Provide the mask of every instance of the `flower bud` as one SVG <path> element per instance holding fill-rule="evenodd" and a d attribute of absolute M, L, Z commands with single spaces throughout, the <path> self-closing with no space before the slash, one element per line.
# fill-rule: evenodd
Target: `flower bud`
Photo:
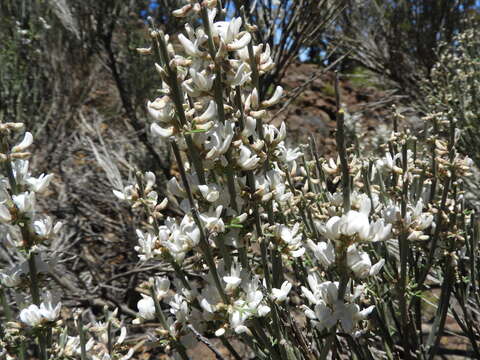
<path fill-rule="evenodd" d="M 193 5 L 191 4 L 187 4 L 181 8 L 173 11 L 172 14 L 173 16 L 181 18 L 187 16 L 190 11 L 191 9 L 192 11 Z"/>

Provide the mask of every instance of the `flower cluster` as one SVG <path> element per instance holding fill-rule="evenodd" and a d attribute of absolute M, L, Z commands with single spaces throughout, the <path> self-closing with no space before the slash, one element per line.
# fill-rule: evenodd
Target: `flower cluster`
<path fill-rule="evenodd" d="M 137 230 L 138 244 L 135 248 L 141 261 L 165 261 L 171 264 L 176 281 L 162 290 L 151 281 L 138 304 L 137 323 L 161 320 L 164 340 L 181 354 L 188 334 L 188 325 L 200 328 L 228 342 L 232 336 L 246 336 L 262 343 L 272 356 L 283 351 L 284 343 L 279 337 L 285 329 L 279 313 L 289 306 L 291 293 L 299 294 L 298 278 L 293 281 L 286 280 L 294 262 L 304 268 L 304 259 L 311 256 L 324 259 L 325 268 L 336 262 L 336 252 L 345 252 L 346 265 L 339 272 L 348 276 L 348 267 L 358 280 L 379 273 L 383 260 L 374 265 L 360 245 L 388 239 L 391 226 L 379 218 L 372 222 L 370 218 L 370 198 L 359 194 L 360 211 L 352 210 L 342 216 L 333 216 L 324 228 L 322 243 L 312 237 L 311 228 L 301 218 L 308 195 L 307 169 L 299 162 L 303 155 L 299 148 L 290 148 L 286 143 L 286 127 L 283 122 L 278 128 L 270 124 L 268 108 L 278 103 L 283 95 L 283 89 L 278 85 L 264 101 L 259 91 L 259 77 L 274 68 L 269 45 L 253 45 L 253 27 L 239 18 L 224 20 L 224 10 L 220 10 L 216 1 L 197 2 L 192 1 L 172 14 L 181 17 L 201 17 L 201 23 L 190 21 L 185 27 L 185 33 L 174 37 L 165 35 L 158 29 L 151 29 L 152 46 L 138 51 L 156 56 L 156 69 L 160 77 L 159 97 L 147 103 L 147 110 L 152 119 L 151 134 L 160 141 L 169 140 L 178 166 L 178 176 L 169 180 L 166 189 L 168 204 L 165 199 L 161 209 L 173 208 L 182 214 L 175 217 L 162 216 L 157 204 L 157 194 L 148 184 L 156 183 L 152 173 L 138 174 L 136 183 L 114 191 L 119 199 L 128 201 L 133 207 L 145 209 L 150 226 Z M 344 331 L 353 332 L 372 310 L 360 310 L 360 284 L 356 296 L 344 293 L 353 281 L 339 285 L 342 289 L 332 302 L 324 303 L 332 312 L 329 320 L 319 319 L 323 324 L 318 329 L 326 331 L 341 323 Z M 275 338 L 283 345 L 267 346 L 259 331 L 262 324 L 275 323 L 268 336 Z M 189 273 L 192 266 L 200 276 L 194 279 Z M 161 310 L 163 306 L 170 308 L 170 318 Z M 313 302 L 320 307 L 320 299 Z M 300 192 L 296 184 L 302 183 Z"/>
<path fill-rule="evenodd" d="M 56 222 L 49 216 L 42 213 L 36 201 L 38 196 L 45 195 L 53 178 L 53 174 L 45 174 L 35 177 L 29 171 L 30 148 L 33 143 L 33 135 L 29 132 L 25 132 L 20 140 L 11 145 L 9 140 L 22 131 L 23 123 L 0 123 L 0 164 L 3 170 L 0 174 L 0 227 L 12 262 L 11 267 L 0 272 L 0 297 L 2 306 L 8 321 L 2 329 L 2 337 L 0 347 L 6 351 L 0 353 L 8 359 L 19 358 L 30 358 L 29 340 L 36 339 L 39 354 L 44 358 L 69 359 L 84 359 L 88 350 L 89 359 L 95 360 L 118 359 L 127 360 L 133 356 L 134 348 L 125 348 L 122 344 L 126 336 L 126 328 L 120 326 L 120 322 L 116 319 L 117 310 L 107 316 L 105 323 L 95 321 L 87 326 L 87 332 L 82 328 L 82 335 L 70 336 L 68 327 L 62 327 L 65 318 L 61 315 L 62 303 L 53 301 L 51 293 L 42 287 L 43 273 L 48 273 L 53 264 L 49 264 L 50 247 L 61 230 L 62 223 Z M 19 310 L 17 318 L 13 317 L 9 299 L 9 295 L 15 296 Z M 25 296 L 20 300 L 25 288 L 29 288 L 31 297 Z M 121 328 L 119 337 L 114 339 L 114 328 Z"/>

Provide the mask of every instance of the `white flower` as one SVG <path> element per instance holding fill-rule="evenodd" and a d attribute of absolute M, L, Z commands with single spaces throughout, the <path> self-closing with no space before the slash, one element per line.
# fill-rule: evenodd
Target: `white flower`
<path fill-rule="evenodd" d="M 240 149 L 240 155 L 238 161 L 237 159 L 237 164 L 244 170 L 254 170 L 257 166 L 260 160 L 260 158 L 256 155 L 252 155 L 252 151 L 247 147 L 241 144 Z"/>
<path fill-rule="evenodd" d="M 37 193 L 43 193 L 47 188 L 53 176 L 52 174 L 44 175 L 46 174 L 41 174 L 38 178 L 32 177 L 26 178 L 26 182 L 29 186 L 30 190 L 31 190 Z"/>
<path fill-rule="evenodd" d="M 284 122 L 283 121 L 279 129 L 278 130 L 275 126 L 268 124 L 266 124 L 262 127 L 264 127 L 264 138 L 266 143 L 270 145 L 274 146 L 278 144 L 286 138 L 286 127 Z"/>
<path fill-rule="evenodd" d="M 186 198 L 187 194 L 184 188 L 178 181 L 175 177 L 172 177 L 167 183 L 167 193 L 172 194 L 170 195 L 176 196 L 182 198 Z"/>
<path fill-rule="evenodd" d="M 339 321 L 344 331 L 349 333 L 353 331 L 357 322 L 365 318 L 374 308 L 370 307 L 361 312 L 358 305 L 350 302 L 353 301 L 361 295 L 365 286 L 357 286 L 354 290 L 354 295 L 346 295 L 347 302 L 343 299 L 338 299 L 338 292 L 339 282 L 326 282 L 320 283 L 319 279 L 316 275 L 312 274 L 307 278 L 311 291 L 304 287 L 301 288 L 304 295 L 312 304 L 315 304 L 314 311 L 306 306 L 302 306 L 305 314 L 312 322 L 317 327 L 321 330 L 331 328 Z"/>
<path fill-rule="evenodd" d="M 234 129 L 235 125 L 233 121 L 228 120 L 223 124 L 217 123 L 214 128 L 209 131 L 207 135 L 208 137 L 204 144 L 205 149 L 208 151 L 206 155 L 206 159 L 210 160 L 216 159 L 227 152 L 231 144 L 234 134 Z"/>
<path fill-rule="evenodd" d="M 156 98 L 153 102 L 147 101 L 147 108 L 148 112 L 154 120 L 164 123 L 170 123 L 173 118 L 174 113 L 173 109 L 175 109 L 171 100 L 168 96 L 163 96 L 162 98 Z"/>
<path fill-rule="evenodd" d="M 52 236 L 53 235 L 58 234 L 62 226 L 62 222 L 56 222 L 54 226 L 51 218 L 48 216 L 40 220 L 37 220 L 33 222 L 33 228 L 35 233 L 39 236 L 43 238 L 48 238 Z"/>
<path fill-rule="evenodd" d="M 332 282 L 328 281 L 324 282 L 321 282 L 316 274 L 311 274 L 307 276 L 307 281 L 311 290 L 308 289 L 302 286 L 301 289 L 304 295 L 311 303 L 316 304 L 320 303 L 322 301 L 329 304 L 333 304 L 338 298 L 338 282 Z"/>
<path fill-rule="evenodd" d="M 185 17 L 190 11 L 193 7 L 193 5 L 191 4 L 187 4 L 182 7 L 173 11 L 172 10 L 172 15 L 176 17 Z"/>
<path fill-rule="evenodd" d="M 228 276 L 224 276 L 223 279 L 226 284 L 225 290 L 227 293 L 231 293 L 240 285 L 242 280 L 241 277 L 242 266 L 236 261 L 234 261 L 231 266 L 230 275 Z"/>
<path fill-rule="evenodd" d="M 144 234 L 143 232 L 137 229 L 136 232 L 138 239 L 139 246 L 135 246 L 134 249 L 139 253 L 139 257 L 140 261 L 147 261 L 155 256 L 155 249 L 157 245 L 157 237 L 149 233 Z"/>
<path fill-rule="evenodd" d="M 397 166 L 396 167 L 396 162 L 401 156 L 401 154 L 396 154 L 393 158 L 389 151 L 388 153 L 387 151 L 384 158 L 377 160 L 376 165 L 377 168 L 383 171 L 388 170 L 392 171 L 398 174 L 402 174 L 403 170 Z"/>
<path fill-rule="evenodd" d="M 195 123 L 202 124 L 207 123 L 205 122 L 211 121 L 217 118 L 218 112 L 216 103 L 212 100 L 211 100 L 208 105 L 208 106 L 204 112 L 199 116 L 194 118 Z"/>
<path fill-rule="evenodd" d="M 154 173 L 150 171 L 147 171 L 144 176 L 145 186 L 144 191 L 146 194 L 150 193 L 153 189 L 157 180 L 157 179 Z"/>
<path fill-rule="evenodd" d="M 155 277 L 154 281 L 154 285 L 155 295 L 159 301 L 165 298 L 168 294 L 170 287 L 170 282 L 168 278 L 166 277 Z"/>
<path fill-rule="evenodd" d="M 277 145 L 276 153 L 279 158 L 282 162 L 289 163 L 293 162 L 294 161 L 303 155 L 299 147 L 293 148 L 288 147 L 282 142 Z"/>
<path fill-rule="evenodd" d="M 354 273 L 357 277 L 362 278 L 366 278 L 369 274 L 372 265 L 369 257 L 367 253 L 358 250 L 355 245 L 350 245 L 347 250 L 347 265 Z"/>
<path fill-rule="evenodd" d="M 308 246 L 311 250 L 318 261 L 327 269 L 335 260 L 335 250 L 333 245 L 330 241 L 324 242 L 320 242 L 316 244 L 310 239 L 307 242 Z"/>
<path fill-rule="evenodd" d="M 261 102 L 262 107 L 269 107 L 274 105 L 279 102 L 283 94 L 283 89 L 281 86 L 277 86 L 274 93 L 270 99 L 262 102 L 262 104 Z"/>
<path fill-rule="evenodd" d="M 189 73 L 193 82 L 193 83 L 198 90 L 203 92 L 207 92 L 211 90 L 215 79 L 215 75 L 214 74 L 208 75 L 205 73 L 206 74 L 202 74 L 202 72 L 197 72 L 194 68 L 190 68 Z"/>
<path fill-rule="evenodd" d="M 23 192 L 23 193 L 16 195 L 12 195 L 12 199 L 14 203 L 17 207 L 20 212 L 25 213 L 33 211 L 35 207 L 35 193 L 33 192 Z"/>
<path fill-rule="evenodd" d="M 245 119 L 245 126 L 241 133 L 241 134 L 244 139 L 248 139 L 251 136 L 258 139 L 258 135 L 256 131 L 256 126 L 257 124 L 256 119 L 248 115 Z"/>
<path fill-rule="evenodd" d="M 200 217 L 203 222 L 206 229 L 210 232 L 221 233 L 225 231 L 225 226 L 223 221 L 221 217 L 221 214 L 223 210 L 223 206 L 219 205 L 215 210 L 212 209 L 211 208 L 209 212 L 200 214 Z"/>
<path fill-rule="evenodd" d="M 175 294 L 172 301 L 170 303 L 169 301 L 170 309 L 170 313 L 174 315 L 177 321 L 181 323 L 185 323 L 188 319 L 190 314 L 190 312 L 187 301 L 186 300 L 183 296 L 179 294 Z"/>
<path fill-rule="evenodd" d="M 370 230 L 370 226 L 367 214 L 351 210 L 347 212 L 346 216 L 342 217 L 342 221 L 339 225 L 339 229 L 341 233 L 348 236 L 352 236 L 356 234 L 363 240 L 367 238 L 369 234 Z"/>
<path fill-rule="evenodd" d="M 261 303 L 263 299 L 263 293 L 258 288 L 258 278 L 256 277 L 249 282 L 248 282 L 244 288 L 246 295 L 246 303 L 249 310 L 252 314 L 255 314 L 261 317 L 266 316 L 270 311 L 270 307 Z"/>
<path fill-rule="evenodd" d="M 270 45 L 266 43 L 265 50 L 265 51 L 260 53 L 259 59 L 260 57 L 259 66 L 259 72 L 262 74 L 267 72 L 274 68 L 275 64 L 272 59 L 271 56 L 271 52 Z M 262 48 L 259 48 L 261 52 Z"/>
<path fill-rule="evenodd" d="M 12 152 L 15 153 L 21 152 L 27 149 L 33 142 L 33 137 L 31 133 L 30 132 L 26 132 L 23 139 L 20 143 L 16 145 L 12 148 Z"/>
<path fill-rule="evenodd" d="M 336 304 L 335 314 L 337 318 L 340 322 L 342 327 L 345 332 L 350 333 L 352 332 L 359 318 L 360 307 L 356 304 L 352 304 L 340 302 Z"/>
<path fill-rule="evenodd" d="M 370 229 L 369 235 L 367 240 L 373 242 L 382 241 L 387 240 L 390 236 L 391 232 L 392 224 L 389 224 L 385 225 L 384 219 L 380 219 L 375 222 L 375 223 L 371 224 Z"/>
<path fill-rule="evenodd" d="M 291 283 L 285 280 L 282 284 L 280 289 L 274 288 L 272 288 L 272 296 L 273 300 L 277 303 L 281 303 L 287 300 L 288 299 L 288 295 L 292 287 Z"/>
<path fill-rule="evenodd" d="M 66 342 L 58 355 L 60 356 L 63 355 L 72 357 L 75 356 L 80 356 L 81 354 L 81 348 L 80 337 L 78 336 L 73 337 L 71 336 L 67 336 Z M 85 345 L 85 349 L 87 352 L 91 350 L 95 344 L 95 340 L 91 337 L 88 342 Z"/>
<path fill-rule="evenodd" d="M 324 172 L 330 175 L 334 175 L 338 173 L 340 168 L 340 160 L 338 157 L 336 161 L 332 158 L 329 158 L 327 162 L 327 163 L 322 164 L 322 168 Z"/>
<path fill-rule="evenodd" d="M 20 320 L 25 324 L 29 326 L 34 327 L 41 324 L 41 323 L 43 319 L 38 306 L 34 304 L 33 304 L 28 307 L 24 309 L 20 312 Z"/>
<path fill-rule="evenodd" d="M 280 203 L 284 203 L 290 199 L 294 195 L 289 191 L 287 189 L 285 177 L 285 174 L 278 169 L 277 164 L 275 164 L 275 168 L 267 172 L 266 177 L 270 188 L 273 189 L 273 195 L 275 200 Z"/>
<path fill-rule="evenodd" d="M 373 267 L 369 256 L 366 252 L 360 251 L 357 249 L 356 245 L 350 245 L 347 250 L 347 265 L 354 273 L 358 277 L 362 279 L 370 275 L 377 275 L 385 263 L 385 259 L 382 259 L 374 265 Z"/>
<path fill-rule="evenodd" d="M 158 238 L 162 246 L 164 246 L 174 258 L 177 262 L 181 262 L 184 260 L 186 253 L 198 244 L 200 239 L 200 231 L 193 220 L 189 215 L 186 214 L 179 225 L 173 218 L 167 218 L 164 225 L 160 226 L 158 230 L 159 232 Z"/>
<path fill-rule="evenodd" d="M 314 310 L 315 318 L 316 320 L 315 325 L 321 330 L 330 328 L 336 324 L 338 320 L 337 315 L 332 309 L 325 304 L 326 303 L 322 301 L 315 305 Z"/>
<path fill-rule="evenodd" d="M 244 324 L 246 320 L 250 317 L 250 314 L 246 311 L 245 306 L 245 302 L 242 300 L 235 301 L 233 306 L 234 308 L 229 317 L 229 321 L 230 325 L 234 330 L 236 334 L 240 334 L 245 333 L 251 335 L 251 331 Z"/>
<path fill-rule="evenodd" d="M 305 250 L 302 245 L 302 233 L 298 231 L 300 230 L 300 223 L 295 223 L 292 229 L 282 224 L 277 224 L 275 228 L 275 232 L 276 236 L 280 237 L 282 241 L 286 243 L 291 255 L 294 257 L 299 257 L 304 254 Z"/>
<path fill-rule="evenodd" d="M 20 271 L 22 270 L 17 270 L 12 273 L 8 274 L 0 272 L 0 284 L 6 287 L 15 287 L 19 285 L 21 281 L 21 277 L 20 276 L 22 272 Z"/>
<path fill-rule="evenodd" d="M 180 224 L 180 229 L 183 234 L 186 238 L 188 245 L 193 247 L 199 244 L 200 238 L 200 231 L 195 222 L 189 215 L 185 215 Z M 211 223 L 216 223 L 217 221 L 211 218 L 212 219 L 208 219 L 213 222 Z M 213 224 L 210 226 L 214 226 Z M 221 221 L 221 219 L 218 220 Z"/>
<path fill-rule="evenodd" d="M 47 299 L 38 306 L 34 304 L 31 305 L 20 312 L 20 320 L 25 324 L 29 326 L 34 327 L 40 325 L 44 322 L 51 322 L 55 321 L 58 317 L 61 309 L 61 303 L 59 303 L 54 307 L 52 303 L 49 295 L 47 295 Z"/>
<path fill-rule="evenodd" d="M 224 44 L 228 45 L 234 42 L 239 34 L 242 23 L 242 20 L 239 16 L 238 18 L 234 18 L 229 21 L 219 21 L 214 23 L 213 26 L 212 31 L 214 35 L 220 36 Z M 234 50 L 238 50 L 242 48 L 248 44 L 248 42 L 242 46 L 237 49 L 231 49 Z"/>
<path fill-rule="evenodd" d="M 250 43 L 251 39 L 251 34 L 247 32 L 246 32 L 239 38 L 235 40 L 231 43 L 227 45 L 227 50 L 230 51 L 235 51 L 241 49 L 245 47 Z"/>
<path fill-rule="evenodd" d="M 120 200 L 125 201 L 131 201 L 137 198 L 138 198 L 138 194 L 134 186 L 133 185 L 129 185 L 124 188 L 125 189 L 119 190 L 115 190 L 117 189 L 112 190 L 112 191 L 116 197 Z"/>
<path fill-rule="evenodd" d="M 40 313 L 44 320 L 52 322 L 55 321 L 58 317 L 60 313 L 61 307 L 61 303 L 57 303 L 57 304 L 54 308 L 52 301 L 50 297 L 50 295 L 48 295 L 46 300 L 40 304 Z"/>
<path fill-rule="evenodd" d="M 152 123 L 150 127 L 150 129 L 152 133 L 153 136 L 157 136 L 163 138 L 167 138 L 173 135 L 175 131 L 175 128 L 172 126 L 165 128 L 164 128 L 160 126 L 155 123 Z"/>
<path fill-rule="evenodd" d="M 369 223 L 368 214 L 370 213 L 371 205 L 370 200 L 365 196 L 358 196 L 360 211 L 351 210 L 341 217 L 335 216 L 329 219 L 325 225 L 319 225 L 319 231 L 330 240 L 338 240 L 343 236 L 354 237 L 358 241 L 364 242 L 369 241 L 380 241 L 385 240 L 389 237 L 391 230 L 391 225 L 389 224 L 385 225 L 384 220 L 380 219 L 372 224 Z"/>
<path fill-rule="evenodd" d="M 245 323 L 250 318 L 255 316 L 262 317 L 266 316 L 271 310 L 269 306 L 262 304 L 263 298 L 262 291 L 258 290 L 258 278 L 255 277 L 243 286 L 246 296 L 245 298 L 241 298 L 235 301 L 229 309 L 229 322 L 235 333 L 240 334 L 244 333 L 251 334 L 251 333 Z"/>
<path fill-rule="evenodd" d="M 192 41 L 187 38 L 182 34 L 178 34 L 178 38 L 180 42 L 184 48 L 185 52 L 190 56 L 194 57 L 198 57 L 203 56 L 204 53 L 200 50 L 199 51 L 199 46 L 204 40 L 202 37 L 198 38 L 193 41 Z"/>
<path fill-rule="evenodd" d="M 155 307 L 154 299 L 152 297 L 142 294 L 141 294 L 143 298 L 137 302 L 138 313 L 139 317 L 144 320 L 153 320 L 155 317 L 156 312 Z"/>
<path fill-rule="evenodd" d="M 248 72 L 246 63 L 242 62 L 241 64 L 236 71 L 234 77 L 232 78 L 227 79 L 227 81 L 230 85 L 231 87 L 235 87 L 244 85 L 247 81 L 250 81 L 251 77 L 251 72 Z"/>
<path fill-rule="evenodd" d="M 218 185 L 216 184 L 210 184 L 208 185 L 199 185 L 198 187 L 201 193 L 205 200 L 212 203 L 217 201 L 220 195 L 220 189 Z"/>
<path fill-rule="evenodd" d="M 18 183 L 22 184 L 25 182 L 24 180 L 27 176 L 29 172 L 29 160 L 18 159 L 12 162 L 12 168 L 14 175 L 15 179 Z"/>

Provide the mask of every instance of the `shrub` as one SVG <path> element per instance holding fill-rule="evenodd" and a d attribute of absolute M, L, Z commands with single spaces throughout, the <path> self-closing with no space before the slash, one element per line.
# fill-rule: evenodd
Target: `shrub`
<path fill-rule="evenodd" d="M 138 242 L 135 248 L 140 263 L 164 269 L 135 287 L 141 296 L 135 312 L 126 304 L 118 304 L 124 318 L 119 319 L 118 309 L 107 309 L 84 326 L 84 318 L 76 311 L 72 321 L 60 319 L 61 305 L 49 296 L 51 270 L 59 253 L 55 240 L 60 227 L 36 209 L 35 198 L 45 192 L 52 175 L 31 176 L 28 170 L 29 147 L 34 137 L 28 132 L 17 141 L 22 124 L 11 122 L 0 124 L 2 177 L 0 184 L 0 220 L 8 238 L 10 262 L 18 265 L 1 274 L 1 301 L 9 321 L 1 327 L 3 355 L 28 359 L 33 354 L 42 359 L 131 359 L 139 347 L 130 343 L 125 319 L 144 331 L 142 344 L 187 360 L 190 346 L 200 340 L 220 359 L 222 355 L 212 341 L 216 337 L 236 360 L 250 356 L 236 351 L 235 344 L 241 343 L 258 359 L 395 358 L 433 358 L 442 352 L 441 343 L 449 310 L 453 313 L 472 346 L 472 354 L 478 358 L 477 335 L 472 307 L 476 302 L 476 285 L 477 267 L 478 240 L 472 212 L 465 205 L 462 180 L 469 175 L 471 161 L 457 153 L 456 121 L 453 116 L 439 118 L 434 113 L 425 119 L 429 133 L 415 136 L 407 129 L 400 133 L 398 121 L 381 157 L 361 153 L 359 134 L 345 124 L 345 109 L 341 108 L 337 81 L 336 141 L 338 158 L 319 159 L 314 146 L 290 147 L 286 145 L 287 128 L 269 124 L 269 108 L 282 100 L 283 89 L 277 86 L 271 97 L 262 98 L 259 77 L 274 67 L 268 45 L 254 45 L 252 33 L 254 27 L 237 16 L 225 22 L 223 10 L 215 0 L 200 2 L 191 1 L 172 14 L 189 20 L 182 35 L 169 36 L 152 24 L 150 47 L 138 49 L 143 54 L 153 56 L 159 77 L 159 96 L 147 103 L 152 135 L 170 145 L 176 161 L 177 175 L 168 180 L 165 199 L 159 193 L 154 172 L 137 172 L 129 185 L 112 190 L 117 197 L 128 204 L 143 220 L 136 231 Z M 437 313 L 427 337 L 421 333 L 426 310 Z M 431 288 L 440 288 L 439 300 L 431 310 L 422 305 L 422 299 L 432 297 Z M 24 304 L 10 301 L 14 292 L 29 294 Z M 457 299 L 460 311 L 449 303 L 453 296 Z M 466 256 L 468 264 L 458 260 Z"/>

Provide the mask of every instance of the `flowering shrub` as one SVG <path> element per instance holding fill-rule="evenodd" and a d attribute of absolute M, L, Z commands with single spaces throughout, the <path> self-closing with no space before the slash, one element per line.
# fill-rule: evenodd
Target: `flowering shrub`
<path fill-rule="evenodd" d="M 197 341 L 205 343 L 218 359 L 223 357 L 210 340 L 217 338 L 236 360 L 250 356 L 236 351 L 236 344 L 242 342 L 256 359 L 397 358 L 433 358 L 438 350 L 453 293 L 461 304 L 463 317 L 460 321 L 478 356 L 469 296 L 459 296 L 477 288 L 463 278 L 476 275 L 476 234 L 463 198 L 462 179 L 469 174 L 470 160 L 457 154 L 454 117 L 437 119 L 435 113 L 425 118 L 434 133 L 423 142 L 406 129 L 402 133 L 395 127 L 380 159 L 361 154 L 357 147 L 346 143 L 345 110 L 336 109 L 338 159 L 321 159 L 315 154 L 315 146 L 291 147 L 286 144 L 287 129 L 283 122 L 278 128 L 270 124 L 269 109 L 282 101 L 283 89 L 279 86 L 267 100 L 260 97 L 259 77 L 275 67 L 268 44 L 254 44 L 254 26 L 237 17 L 225 22 L 220 2 L 209 0 L 201 3 L 190 1 L 172 15 L 191 19 L 182 34 L 170 36 L 151 26 L 152 47 L 139 49 L 142 54 L 154 56 L 160 84 L 159 97 L 148 102 L 152 136 L 171 145 L 179 174 L 168 181 L 164 198 L 156 187 L 156 176 L 151 172 L 138 172 L 130 185 L 112 190 L 119 200 L 126 202 L 145 220 L 136 231 L 138 243 L 135 247 L 140 262 L 167 263 L 170 270 L 146 280 L 136 288 L 141 295 L 132 324 L 143 327 L 144 344 L 188 360 L 188 349 Z M 49 261 L 51 239 L 60 231 L 60 225 L 37 212 L 35 198 L 46 190 L 52 175 L 31 176 L 28 171 L 28 149 L 34 138 L 27 131 L 22 141 L 12 146 L 10 136 L 22 129 L 21 123 L 1 123 L 2 148 L 0 158 L 5 173 L 1 185 L 0 220 L 8 230 L 8 239 L 15 261 L 28 264 L 1 273 L 2 304 L 10 321 L 2 329 L 3 353 L 9 357 L 29 358 L 32 348 L 27 340 L 36 339 L 36 354 L 42 359 L 130 359 L 138 348 L 126 344 L 127 325 L 117 317 L 118 309 L 106 309 L 102 321 L 93 318 L 85 327 L 81 316 L 74 316 L 75 327 L 60 317 L 62 304 L 53 300 L 40 276 Z M 441 290 L 434 322 L 427 338 L 422 335 L 423 312 L 422 297 L 437 285 Z M 18 315 L 10 311 L 9 293 L 30 288 L 31 299 L 14 307 Z M 469 269 L 459 260 L 466 255 L 474 262 Z"/>
<path fill-rule="evenodd" d="M 441 44 L 440 49 L 440 58 L 433 68 L 431 80 L 423 83 L 428 108 L 440 118 L 447 118 L 452 115 L 456 117 L 461 135 L 459 139 L 459 146 L 464 153 L 469 154 L 478 166 L 479 162 L 478 153 L 470 150 L 476 147 L 479 131 L 477 116 L 479 109 L 477 97 L 480 68 L 480 46 L 477 27 L 473 26 L 456 36 L 452 46 Z"/>

